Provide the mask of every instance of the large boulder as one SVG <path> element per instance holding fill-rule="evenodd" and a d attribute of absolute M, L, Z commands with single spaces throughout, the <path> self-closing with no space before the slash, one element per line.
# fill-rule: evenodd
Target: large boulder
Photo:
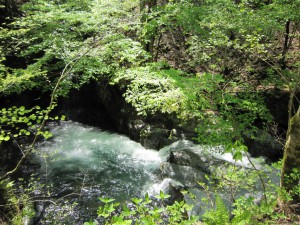
<path fill-rule="evenodd" d="M 207 154 L 200 154 L 190 148 L 182 148 L 176 151 L 171 150 L 167 159 L 168 162 L 179 165 L 184 166 L 188 166 L 196 169 L 200 171 L 208 174 L 211 173 L 212 165 L 216 166 L 222 164 L 222 161 Z"/>
<path fill-rule="evenodd" d="M 185 187 L 199 187 L 198 183 L 199 181 L 204 182 L 206 182 L 205 173 L 192 167 L 188 166 L 182 166 L 167 162 L 163 162 L 160 167 L 161 171 L 161 176 L 164 178 L 170 178 L 180 183 Z"/>
<path fill-rule="evenodd" d="M 165 157 L 165 161 L 161 163 L 160 168 L 161 175 L 163 179 L 164 185 L 163 189 L 173 195 L 174 185 L 177 190 L 187 190 L 183 195 L 183 199 L 189 204 L 193 204 L 194 208 L 189 215 L 197 215 L 201 217 L 206 210 L 214 209 L 214 204 L 216 197 L 216 191 L 218 196 L 222 199 L 229 211 L 233 209 L 233 204 L 235 199 L 241 196 L 246 196 L 253 198 L 255 204 L 259 204 L 263 199 L 263 193 L 264 187 L 259 178 L 255 183 L 251 183 L 251 177 L 249 180 L 251 187 L 251 192 L 249 192 L 250 188 L 244 185 L 248 185 L 248 180 L 241 181 L 232 187 L 230 182 L 226 187 L 226 182 L 216 190 L 215 188 L 221 182 L 224 177 L 225 180 L 227 174 L 239 172 L 243 174 L 251 174 L 253 170 L 265 170 L 266 176 L 264 183 L 269 179 L 278 184 L 278 180 L 277 169 L 266 170 L 260 159 L 252 158 L 244 155 L 241 161 L 235 161 L 230 153 L 222 154 L 222 147 L 210 148 L 206 146 L 195 145 L 190 141 L 182 140 L 160 150 L 163 157 Z M 236 165 L 234 171 L 232 165 Z M 254 169 L 251 163 L 255 165 Z"/>
<path fill-rule="evenodd" d="M 146 124 L 140 132 L 140 138 L 139 142 L 146 148 L 151 149 L 159 149 L 163 147 L 171 144 L 176 141 L 177 141 L 181 138 L 172 130 L 176 130 L 174 129 L 170 130 L 166 128 L 164 124 L 158 125 L 154 125 Z"/>

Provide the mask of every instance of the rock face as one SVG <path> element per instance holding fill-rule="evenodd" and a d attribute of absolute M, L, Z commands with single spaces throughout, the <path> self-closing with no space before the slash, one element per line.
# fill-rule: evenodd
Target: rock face
<path fill-rule="evenodd" d="M 82 123 L 100 127 L 106 129 L 128 135 L 132 139 L 142 144 L 144 147 L 152 149 L 159 149 L 181 139 L 186 139 L 191 140 L 196 136 L 195 129 L 197 125 L 197 121 L 190 121 L 182 127 L 175 114 L 159 113 L 153 115 L 143 116 L 137 115 L 136 111 L 129 103 L 125 102 L 123 95 L 125 91 L 120 87 L 116 85 L 111 86 L 107 80 L 102 81 L 91 81 L 90 83 L 83 85 L 79 91 L 77 90 L 72 91 L 68 99 L 64 99 L 58 104 L 62 106 L 62 111 L 72 120 L 78 121 Z M 262 138 L 254 141 L 249 138 L 245 138 L 250 153 L 254 156 L 263 156 L 268 158 L 272 161 L 278 160 L 282 155 L 282 148 L 270 134 L 262 131 L 258 131 L 257 136 Z M 194 158 L 191 154 L 190 158 Z"/>
<path fill-rule="evenodd" d="M 6 142 L 2 142 L 0 145 L 0 150 L 1 154 L 0 161 L 1 169 L 0 176 L 1 176 L 6 172 L 10 170 L 14 169 L 17 163 L 16 159 L 20 159 L 22 157 L 22 153 L 19 148 L 17 143 L 14 141 L 10 141 Z"/>
<path fill-rule="evenodd" d="M 161 164 L 161 174 L 163 177 L 170 178 L 174 180 L 178 181 L 183 184 L 183 187 L 196 187 L 198 186 L 197 182 L 200 181 L 206 181 L 205 174 L 205 173 L 190 166 L 183 166 L 171 163 L 165 162 Z"/>
<path fill-rule="evenodd" d="M 200 216 L 208 209 L 212 209 L 215 207 L 213 203 L 215 201 L 216 195 L 214 191 L 215 186 L 222 181 L 223 177 L 233 164 L 238 171 L 251 172 L 253 169 L 246 155 L 241 162 L 235 162 L 230 154 L 220 154 L 221 148 L 216 148 L 212 149 L 204 146 L 196 145 L 191 142 L 186 140 L 182 140 L 160 150 L 165 158 L 165 162 L 161 163 L 160 170 L 164 190 L 173 196 L 173 200 L 184 200 L 189 204 L 193 204 L 195 208 L 189 213 Z M 240 188 L 233 187 L 234 191 L 233 192 L 229 191 L 233 188 L 225 185 L 218 189 L 218 195 L 223 201 L 229 211 L 232 210 L 232 205 L 235 199 L 240 196 L 247 196 L 255 198 L 258 205 L 262 199 L 262 186 L 260 182 L 256 182 L 253 186 L 251 190 L 241 185 Z M 266 172 L 268 179 L 272 178 L 275 183 L 278 183 L 278 176 L 276 176 L 270 172 Z M 256 168 L 262 168 L 262 164 L 252 157 L 251 161 L 256 165 Z M 189 191 L 185 194 L 178 194 L 183 190 Z M 209 201 L 203 201 L 203 199 L 207 199 Z M 254 190 L 252 193 L 248 191 Z M 234 177 L 232 182 L 235 182 Z M 227 180 L 224 184 L 229 181 Z"/>
<path fill-rule="evenodd" d="M 146 148 L 153 149 L 159 149 L 172 143 L 180 139 L 180 137 L 176 135 L 171 135 L 172 130 L 176 130 L 174 129 L 169 130 L 165 125 L 161 124 L 162 127 L 159 127 L 159 124 L 152 125 L 148 123 L 143 128 L 140 132 L 140 136 L 139 140 L 142 145 Z"/>
<path fill-rule="evenodd" d="M 104 129 L 107 129 L 115 131 L 118 124 L 114 124 L 114 122 L 111 118 L 119 115 L 110 114 L 106 107 L 99 96 L 97 85 L 94 81 L 93 83 L 86 84 L 81 87 L 79 91 L 77 90 L 71 90 L 71 91 L 68 97 L 60 100 L 59 105 L 61 113 L 66 115 L 68 119 L 76 121 L 89 125 L 98 126 Z M 111 105 L 117 105 L 117 98 L 113 101 L 112 99 Z"/>
<path fill-rule="evenodd" d="M 211 166 L 213 165 L 215 166 L 221 164 L 221 161 L 213 158 L 206 155 L 200 155 L 191 149 L 187 148 L 183 148 L 178 151 L 171 151 L 167 160 L 168 162 L 179 165 L 184 166 L 189 166 L 208 174 L 211 173 Z"/>
<path fill-rule="evenodd" d="M 59 105 L 62 105 L 61 111 L 68 116 L 69 119 L 110 130 L 128 135 L 132 139 L 142 144 L 144 147 L 154 149 L 159 149 L 185 137 L 194 137 L 194 127 L 192 125 L 187 129 L 180 127 L 175 115 L 169 114 L 164 114 L 150 115 L 146 117 L 137 115 L 136 111 L 130 104 L 126 103 L 122 95 L 122 91 L 119 87 L 110 85 L 106 81 L 98 82 L 92 81 L 88 84 L 83 85 L 79 91 L 73 90 L 67 99 L 62 99 Z"/>
<path fill-rule="evenodd" d="M 207 180 L 205 176 L 211 174 L 216 168 L 224 165 L 224 160 L 221 160 L 215 157 L 190 141 L 184 140 L 172 144 L 172 145 L 159 151 L 165 152 L 166 156 L 166 162 L 163 162 L 160 167 L 161 173 L 162 178 L 169 178 L 174 180 L 180 183 L 182 187 L 199 187 L 198 182 L 202 182 L 207 183 Z"/>
<path fill-rule="evenodd" d="M 175 148 L 171 150 L 166 158 L 167 162 L 163 162 L 160 167 L 161 173 L 162 178 L 165 185 L 164 191 L 168 193 L 173 196 L 172 201 L 178 201 L 185 200 L 186 203 L 194 205 L 193 210 L 189 213 L 192 215 L 196 215 L 201 216 L 206 209 L 213 207 L 207 204 L 203 206 L 202 199 L 207 197 L 205 190 L 203 190 L 197 182 L 203 182 L 209 184 L 205 176 L 205 175 L 211 173 L 207 163 L 203 160 L 197 161 L 200 157 L 187 147 L 176 149 Z M 188 190 L 188 194 L 178 194 L 184 190 Z"/>
<path fill-rule="evenodd" d="M 283 154 L 283 146 L 277 142 L 273 136 L 267 132 L 263 130 L 258 130 L 257 133 L 257 140 L 253 140 L 249 138 L 245 138 L 245 143 L 248 147 L 249 153 L 254 157 L 258 157 L 262 156 L 265 157 L 271 161 L 274 162 L 281 158 Z"/>

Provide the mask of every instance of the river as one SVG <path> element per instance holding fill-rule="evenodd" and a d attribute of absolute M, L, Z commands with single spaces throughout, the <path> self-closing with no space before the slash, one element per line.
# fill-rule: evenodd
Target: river
<path fill-rule="evenodd" d="M 158 151 L 152 150 L 147 150 L 139 144 L 122 135 L 87 126 L 71 121 L 63 122 L 58 126 L 53 124 L 48 127 L 53 135 L 53 138 L 38 145 L 36 154 L 33 161 L 41 165 L 38 171 L 39 182 L 44 185 L 40 191 L 36 190 L 37 193 L 47 192 L 54 204 L 38 206 L 44 210 L 43 218 L 38 224 L 52 224 L 52 219 L 61 220 L 60 223 L 71 224 L 79 224 L 88 219 L 96 217 L 96 210 L 100 203 L 97 197 L 110 197 L 115 199 L 120 202 L 128 200 L 134 197 L 142 197 L 148 192 L 152 192 L 155 185 L 159 180 L 158 173 L 159 165 L 163 161 Z M 76 203 L 76 207 L 70 207 Z"/>
<path fill-rule="evenodd" d="M 31 160 L 35 165 L 39 165 L 35 178 L 36 182 L 33 195 L 35 196 L 38 215 L 33 223 L 38 225 L 53 224 L 82 224 L 86 221 L 97 218 L 97 208 L 101 203 L 98 197 L 106 197 L 113 198 L 122 204 L 134 197 L 144 197 L 146 193 L 153 195 L 162 189 L 167 191 L 171 184 L 180 188 L 184 187 L 196 195 L 196 200 L 192 200 L 185 196 L 185 200 L 190 204 L 196 201 L 200 203 L 203 195 L 196 181 L 205 180 L 205 173 L 209 174 L 216 171 L 218 167 L 226 171 L 226 164 L 236 164 L 238 168 L 253 169 L 248 157 L 244 156 L 242 161 L 235 162 L 230 153 L 220 154 L 221 146 L 212 148 L 194 144 L 190 141 L 184 140 L 176 142 L 158 151 L 146 149 L 126 136 L 102 130 L 98 128 L 83 125 L 77 122 L 67 121 L 59 124 L 51 124 L 47 127 L 53 135 L 51 139 L 38 143 L 35 155 Z M 177 156 L 183 156 L 183 161 L 166 162 L 171 151 Z M 257 168 L 262 169 L 263 165 L 256 159 L 250 158 Z M 193 209 L 195 214 L 200 215 L 202 210 L 199 205 Z M 257 196 L 261 196 L 261 188 L 257 188 L 258 194 L 251 193 Z M 184 164 L 189 160 L 189 165 Z M 247 193 L 243 191 L 241 195 Z"/>

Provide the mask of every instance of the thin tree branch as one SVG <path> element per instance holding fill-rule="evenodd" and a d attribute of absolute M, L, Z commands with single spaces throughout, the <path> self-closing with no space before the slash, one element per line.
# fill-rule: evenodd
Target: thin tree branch
<path fill-rule="evenodd" d="M 44 127 L 48 119 L 48 117 L 52 109 L 54 108 L 57 97 L 56 93 L 61 83 L 70 73 L 74 67 L 79 61 L 82 58 L 86 55 L 93 49 L 98 46 L 96 45 L 98 44 L 94 45 L 76 58 L 67 63 L 62 72 L 52 92 L 49 105 L 47 108 L 46 112 L 40 125 L 37 129 L 37 131 L 32 142 L 28 148 L 29 149 L 27 149 L 23 151 L 23 155 L 15 167 L 15 168 L 7 172 L 1 178 L 0 176 L 0 180 L 2 180 L 14 173 L 19 169 L 21 165 L 29 154 L 34 151 L 34 147 L 40 135 L 40 132 Z"/>

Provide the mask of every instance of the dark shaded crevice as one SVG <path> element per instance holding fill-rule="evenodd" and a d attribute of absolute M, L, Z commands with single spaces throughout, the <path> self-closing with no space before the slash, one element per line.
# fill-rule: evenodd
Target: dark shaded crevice
<path fill-rule="evenodd" d="M 75 89 L 71 90 L 69 96 L 65 98 L 60 99 L 58 104 L 58 108 L 59 114 L 63 114 L 67 116 L 67 120 L 68 119 L 88 125 L 99 127 L 102 129 L 113 131 L 119 131 L 115 124 L 111 115 L 107 110 L 101 99 L 98 94 L 96 82 L 92 81 L 91 82 L 83 85 L 79 90 Z"/>

